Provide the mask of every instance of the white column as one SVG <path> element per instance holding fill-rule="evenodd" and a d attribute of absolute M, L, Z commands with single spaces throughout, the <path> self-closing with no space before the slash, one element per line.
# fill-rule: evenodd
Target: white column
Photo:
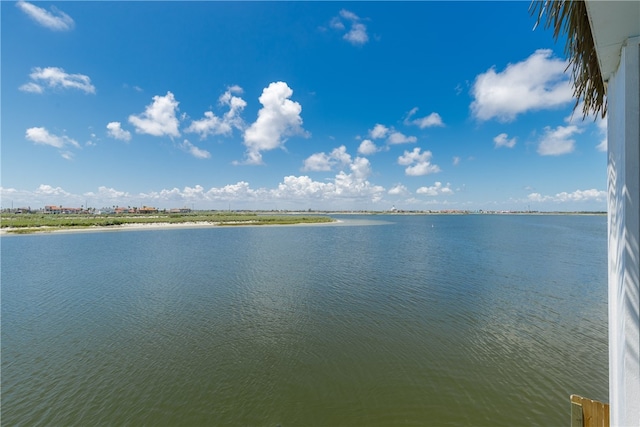
<path fill-rule="evenodd" d="M 609 378 L 611 426 L 640 426 L 640 295 L 639 275 L 640 186 L 640 36 L 627 39 L 622 49 L 619 67 L 609 80 L 607 92 L 608 100 L 608 189 L 609 317 Z"/>

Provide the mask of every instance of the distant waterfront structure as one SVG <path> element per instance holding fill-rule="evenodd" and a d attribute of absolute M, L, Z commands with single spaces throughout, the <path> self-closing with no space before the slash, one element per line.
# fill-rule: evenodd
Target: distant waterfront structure
<path fill-rule="evenodd" d="M 189 208 L 184 207 L 182 208 L 173 208 L 169 210 L 169 213 L 175 214 L 182 213 L 189 213 L 193 210 Z"/>
<path fill-rule="evenodd" d="M 58 206 L 53 205 L 49 205 L 44 207 L 44 213 L 49 214 L 63 214 L 61 213 L 70 214 L 77 214 L 82 212 L 83 210 L 82 208 L 72 207 L 63 207 L 62 205 Z"/>

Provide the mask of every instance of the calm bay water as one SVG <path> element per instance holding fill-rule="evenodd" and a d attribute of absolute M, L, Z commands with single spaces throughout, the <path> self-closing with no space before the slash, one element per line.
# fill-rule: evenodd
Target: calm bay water
<path fill-rule="evenodd" d="M 218 228 L 7 236 L 1 240 L 2 270 L 2 425 L 231 425 L 254 426 L 351 426 L 427 425 L 556 426 L 569 425 L 569 395 L 575 393 L 607 402 L 607 292 L 606 217 L 602 216 L 343 216 L 344 225 Z"/>

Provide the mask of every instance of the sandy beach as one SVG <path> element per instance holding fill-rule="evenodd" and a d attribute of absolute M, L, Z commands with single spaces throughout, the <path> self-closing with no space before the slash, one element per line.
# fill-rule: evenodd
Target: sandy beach
<path fill-rule="evenodd" d="M 99 232 L 135 231 L 148 230 L 176 229 L 199 228 L 226 227 L 278 227 L 301 226 L 320 226 L 344 224 L 344 220 L 336 220 L 332 222 L 320 223 L 275 224 L 255 224 L 244 222 L 224 222 L 226 223 L 204 221 L 194 222 L 170 223 L 166 222 L 158 223 L 131 223 L 116 225 L 105 226 L 73 227 L 62 228 L 56 227 L 48 227 L 28 228 L 29 232 L 19 232 L 20 228 L 8 227 L 0 229 L 0 236 L 41 234 L 56 233 L 76 233 Z"/>

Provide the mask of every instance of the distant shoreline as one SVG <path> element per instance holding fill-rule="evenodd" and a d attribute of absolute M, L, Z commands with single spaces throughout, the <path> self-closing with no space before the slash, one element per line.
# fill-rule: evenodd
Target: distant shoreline
<path fill-rule="evenodd" d="M 366 211 L 328 211 L 324 212 L 321 211 L 317 212 L 313 212 L 314 214 L 337 215 L 369 215 L 373 216 L 380 215 L 392 216 L 397 215 L 422 215 L 426 216 L 433 215 L 544 215 L 581 216 L 592 216 L 597 215 L 602 216 L 606 216 L 608 212 L 603 212 L 597 211 L 593 212 L 587 211 L 569 211 L 565 212 L 561 211 L 551 211 L 547 212 L 539 211 L 487 211 L 483 212 L 471 211 L 435 211 L 431 212 L 419 211 L 406 211 L 388 212 Z"/>
<path fill-rule="evenodd" d="M 243 222 L 190 221 L 180 222 L 146 222 L 126 223 L 115 225 L 69 226 L 7 227 L 0 228 L 0 236 L 38 235 L 56 233 L 84 233 L 107 232 L 157 230 L 183 229 L 225 228 L 232 227 L 278 227 L 301 226 L 346 225 L 361 224 L 355 220 L 341 220 L 333 218 L 331 222 L 304 222 L 285 224 L 272 224 Z M 361 212 L 354 211 L 350 212 L 313 212 L 313 214 L 356 216 L 358 215 L 371 217 L 408 216 L 486 215 L 505 215 L 568 216 L 606 216 L 607 212 L 472 212 Z M 370 220 L 366 220 L 367 225 Z"/>
<path fill-rule="evenodd" d="M 0 236 L 15 236 L 41 234 L 80 233 L 105 232 L 140 231 L 149 230 L 190 229 L 218 228 L 247 227 L 275 227 L 308 226 L 335 225 L 345 222 L 340 220 L 335 220 L 331 222 L 305 222 L 286 224 L 270 224 L 250 223 L 208 222 L 204 221 L 171 223 L 167 222 L 129 223 L 116 225 L 102 226 L 74 227 L 45 227 L 31 228 L 25 232 L 20 232 L 21 228 L 17 227 L 6 227 L 0 229 Z"/>

